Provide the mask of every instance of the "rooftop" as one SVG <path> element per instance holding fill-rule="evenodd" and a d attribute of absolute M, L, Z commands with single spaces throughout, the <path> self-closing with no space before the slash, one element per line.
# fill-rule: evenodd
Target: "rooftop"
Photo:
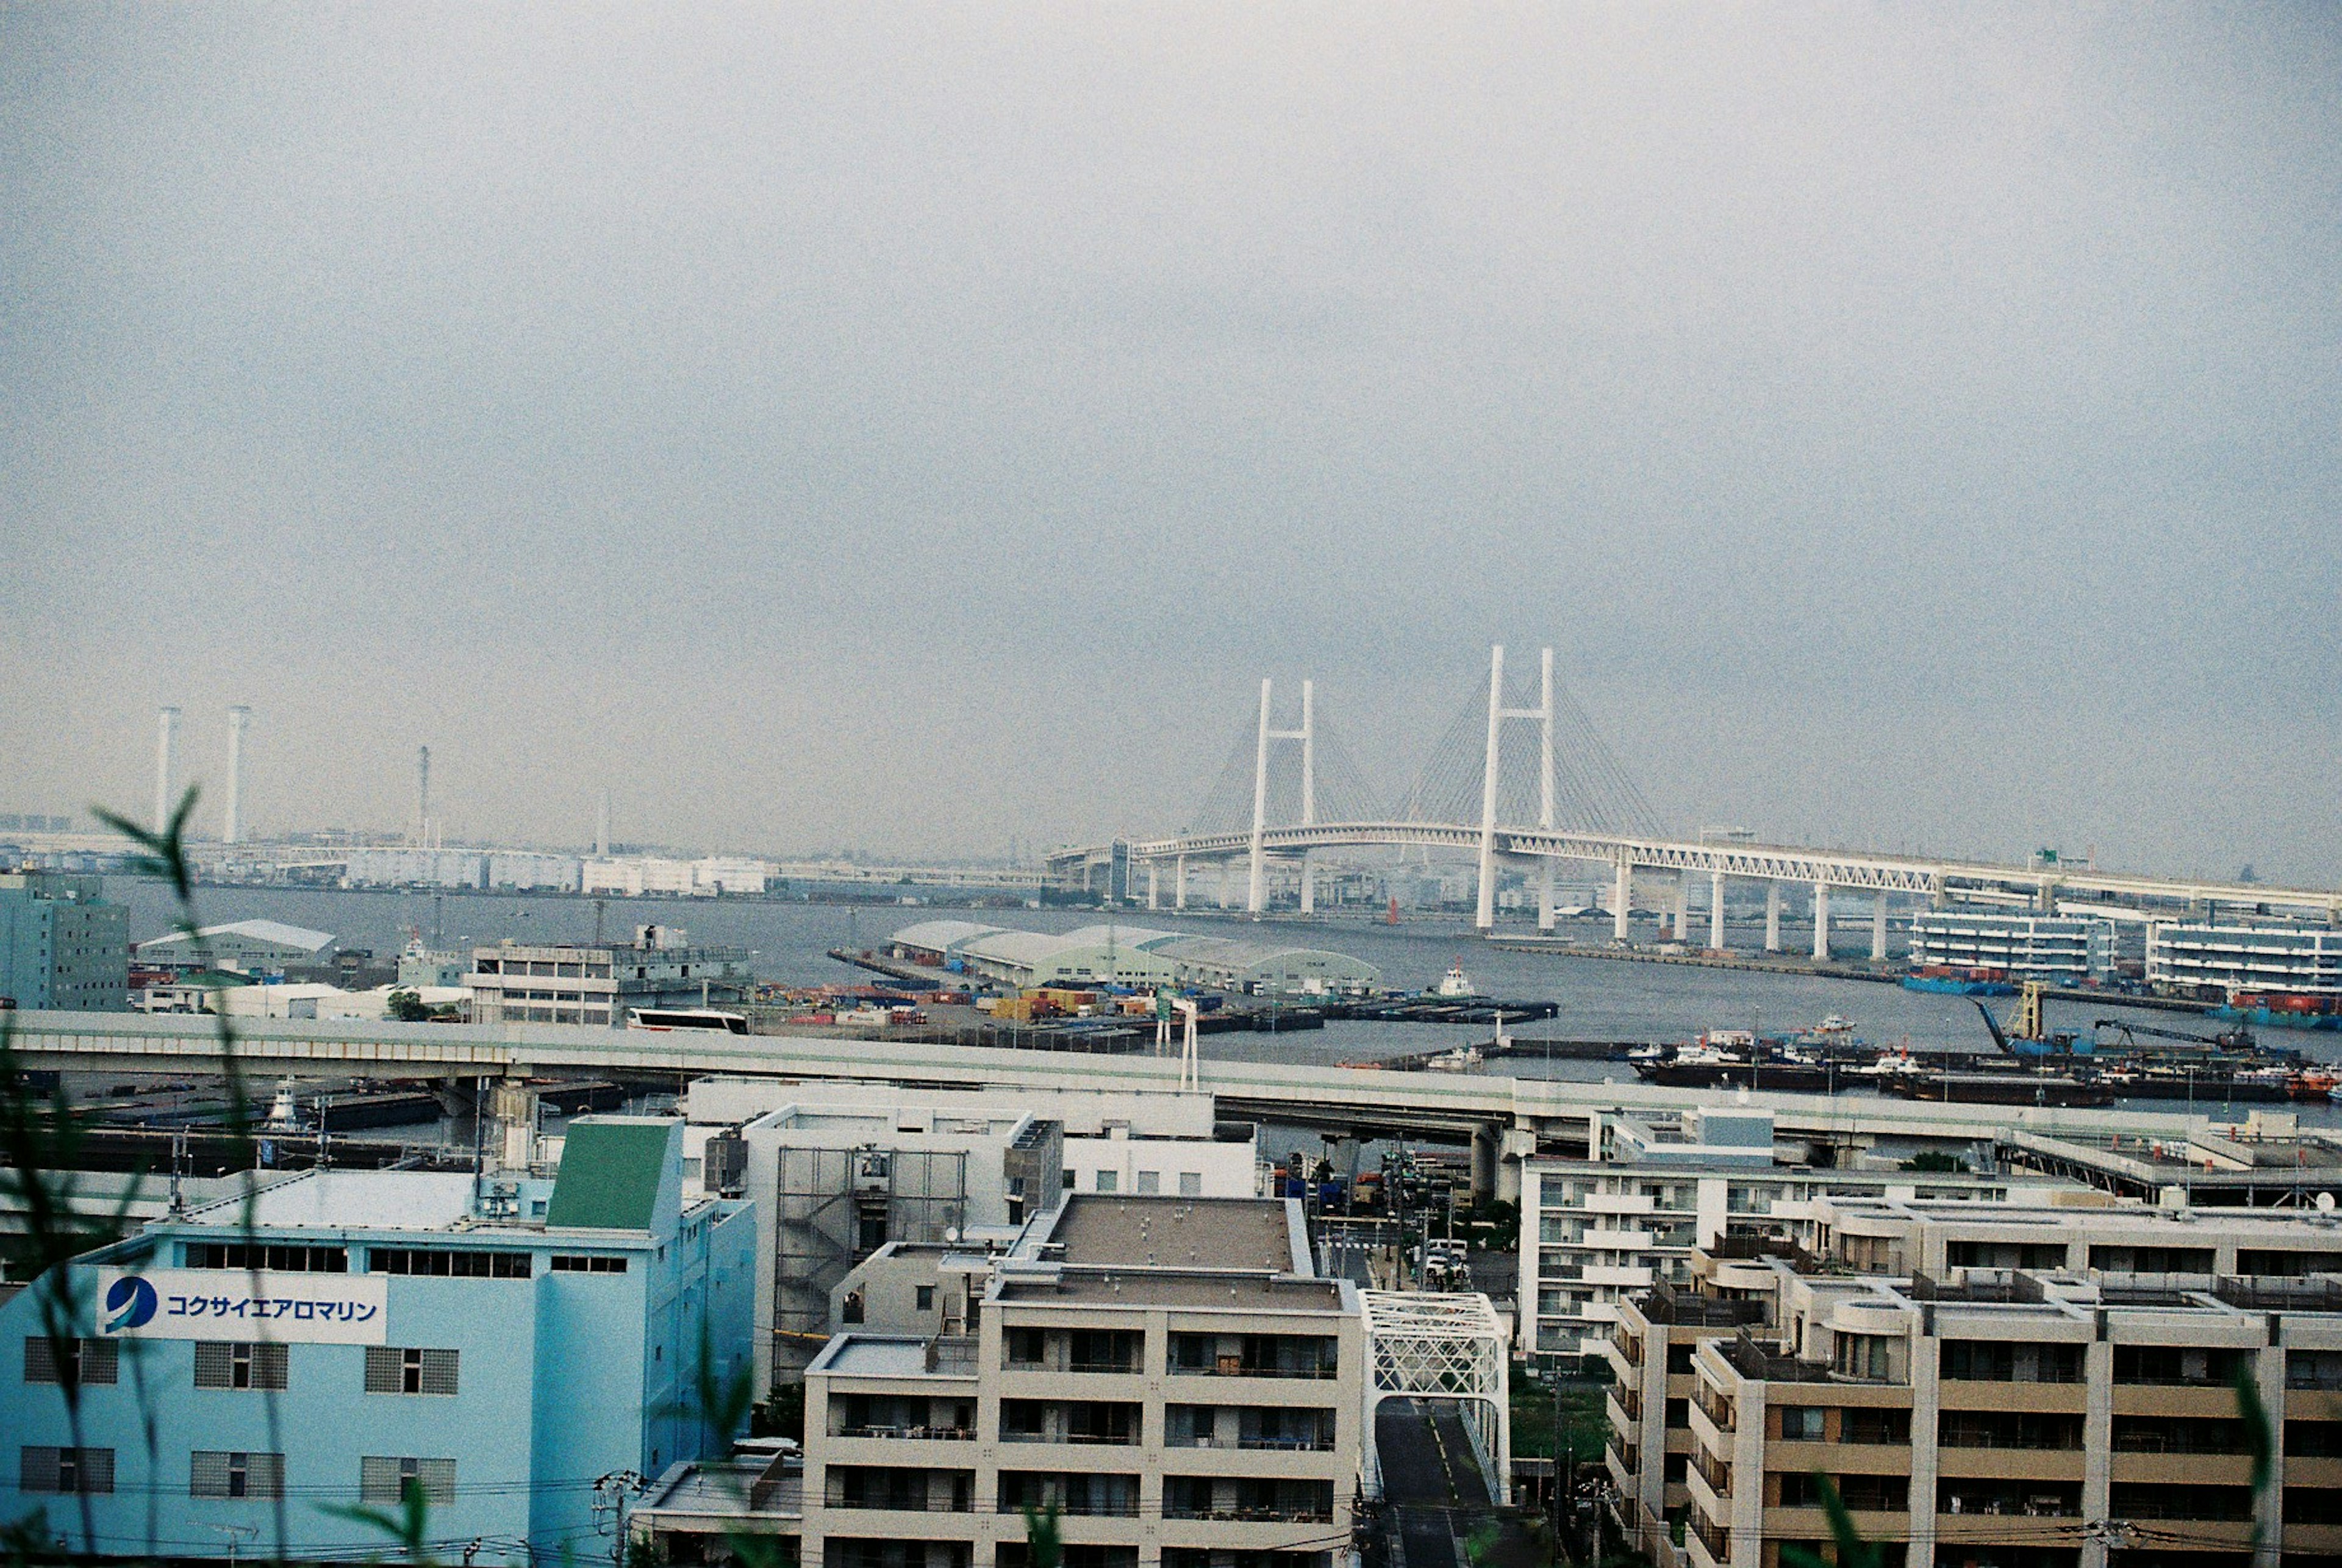
<path fill-rule="evenodd" d="M 439 1231 L 453 1228 L 472 1213 L 474 1176 L 462 1173 L 315 1170 L 285 1178 L 257 1191 L 251 1203 L 255 1229 L 316 1227 L 347 1229 Z M 181 1223 L 241 1229 L 245 1220 L 245 1200 L 235 1195 L 190 1211 Z"/>
<path fill-rule="evenodd" d="M 1311 1272 L 1306 1237 L 1298 1235 L 1285 1200 L 1084 1195 L 1067 1200 L 1046 1239 L 1063 1247 L 1061 1261 L 1070 1266 L 1098 1269 L 1199 1268 L 1306 1274 Z"/>
<path fill-rule="evenodd" d="M 1009 1274 L 1003 1277 L 995 1299 L 1008 1303 L 1056 1303 L 1204 1310 L 1337 1311 L 1343 1303 L 1338 1281 L 1235 1275 L 1223 1273 L 1140 1269 L 1130 1272 L 1070 1270 L 1046 1274 Z"/>
<path fill-rule="evenodd" d="M 313 954 L 335 943 L 334 934 L 266 919 L 252 919 L 200 928 L 192 939 L 186 932 L 174 932 L 136 944 L 142 950 L 186 944 L 197 938 L 207 941 L 223 936 L 234 936 L 271 943 Z"/>

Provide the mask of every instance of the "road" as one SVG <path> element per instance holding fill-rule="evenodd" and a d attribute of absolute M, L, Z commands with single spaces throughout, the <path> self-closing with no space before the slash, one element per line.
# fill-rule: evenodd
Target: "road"
<path fill-rule="evenodd" d="M 1456 1406 L 1448 1401 L 1385 1400 L 1377 1413 L 1376 1434 L 1387 1512 L 1387 1558 L 1397 1568 L 1539 1568 L 1546 1556 L 1516 1515 L 1494 1505 Z M 1466 1543 L 1479 1542 L 1476 1558 L 1467 1552 Z"/>

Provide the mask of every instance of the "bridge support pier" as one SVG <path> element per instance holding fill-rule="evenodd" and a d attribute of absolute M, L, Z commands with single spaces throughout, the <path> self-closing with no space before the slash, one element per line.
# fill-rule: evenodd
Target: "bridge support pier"
<path fill-rule="evenodd" d="M 1482 1124 L 1474 1128 L 1471 1144 L 1471 1196 L 1476 1204 L 1486 1202 L 1496 1195 L 1500 1158 L 1501 1128 L 1496 1124 Z"/>
<path fill-rule="evenodd" d="M 1827 961 L 1830 955 L 1829 938 L 1829 888 L 1826 883 L 1817 882 L 1814 886 L 1813 924 L 1814 928 L 1812 956 L 1816 962 Z"/>
<path fill-rule="evenodd" d="M 1147 885 L 1146 906 L 1151 911 L 1158 910 L 1160 906 L 1159 894 L 1159 864 L 1150 860 L 1147 866 Z"/>
<path fill-rule="evenodd" d="M 1183 854 L 1176 858 L 1175 864 L 1175 908 L 1183 911 L 1187 907 L 1187 859 Z"/>
<path fill-rule="evenodd" d="M 1723 951 L 1726 945 L 1725 913 L 1726 876 L 1721 871 L 1711 872 L 1709 900 L 1709 949 L 1716 951 Z"/>
<path fill-rule="evenodd" d="M 1613 898 L 1614 939 L 1623 943 L 1628 939 L 1632 890 L 1632 867 L 1630 863 L 1622 858 L 1616 864 Z"/>
<path fill-rule="evenodd" d="M 1550 934 L 1556 924 L 1555 884 L 1556 881 L 1556 857 L 1545 856 L 1543 861 L 1538 891 L 1538 931 Z M 2342 911 L 2337 911 L 2337 921 L 2342 921 Z"/>
<path fill-rule="evenodd" d="M 1875 962 L 1884 962 L 1887 956 L 1887 894 L 1882 889 L 1875 897 L 1872 914 L 1871 959 Z"/>
<path fill-rule="evenodd" d="M 1689 896 L 1687 874 L 1678 872 L 1676 876 L 1672 913 L 1672 938 L 1678 944 L 1688 944 Z"/>
<path fill-rule="evenodd" d="M 1315 914 L 1313 851 L 1304 850 L 1300 857 L 1299 913 L 1306 916 Z"/>
<path fill-rule="evenodd" d="M 1777 881 L 1769 881 L 1767 885 L 1767 915 L 1765 950 L 1769 953 L 1782 952 L 1781 925 L 1783 904 L 1782 885 Z"/>
<path fill-rule="evenodd" d="M 1218 904 L 1223 911 L 1235 907 L 1236 898 L 1234 888 L 1236 863 L 1232 860 L 1223 860 L 1220 870 Z"/>

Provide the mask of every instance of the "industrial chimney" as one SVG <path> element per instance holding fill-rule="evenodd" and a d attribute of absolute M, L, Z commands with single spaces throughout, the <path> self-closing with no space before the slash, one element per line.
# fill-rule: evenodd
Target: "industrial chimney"
<path fill-rule="evenodd" d="M 165 705 L 159 709 L 155 807 L 155 828 L 159 833 L 168 826 L 173 807 L 176 735 L 181 711 L 177 706 Z"/>
<path fill-rule="evenodd" d="M 244 835 L 241 802 L 243 791 L 243 754 L 244 740 L 251 712 L 248 706 L 235 704 L 227 709 L 228 727 L 227 773 L 224 810 L 223 844 L 232 845 L 241 843 Z"/>
<path fill-rule="evenodd" d="M 419 846 L 427 845 L 429 831 L 429 795 L 430 750 L 426 744 L 418 748 L 416 780 L 415 834 L 414 842 Z"/>

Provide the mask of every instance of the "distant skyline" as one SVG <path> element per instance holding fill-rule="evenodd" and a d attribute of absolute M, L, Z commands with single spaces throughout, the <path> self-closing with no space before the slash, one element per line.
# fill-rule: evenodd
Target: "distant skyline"
<path fill-rule="evenodd" d="M 423 744 L 449 836 L 586 844 L 606 786 L 620 839 L 716 848 L 951 856 L 1179 826 L 1209 788 L 1264 677 L 1312 679 L 1372 785 L 1395 795 L 1485 676 L 1487 643 L 1556 647 L 1565 681 L 1667 824 L 1736 822 L 1774 839 L 2017 857 L 2042 844 L 2126 866 L 2342 884 L 2342 11 L 2332 7 L 1276 8 L 122 8 L 0 5 L 0 811 L 148 810 L 158 704 L 185 710 L 179 753 L 218 831 L 229 704 L 252 704 L 245 817 L 255 827 L 404 824 Z"/>

